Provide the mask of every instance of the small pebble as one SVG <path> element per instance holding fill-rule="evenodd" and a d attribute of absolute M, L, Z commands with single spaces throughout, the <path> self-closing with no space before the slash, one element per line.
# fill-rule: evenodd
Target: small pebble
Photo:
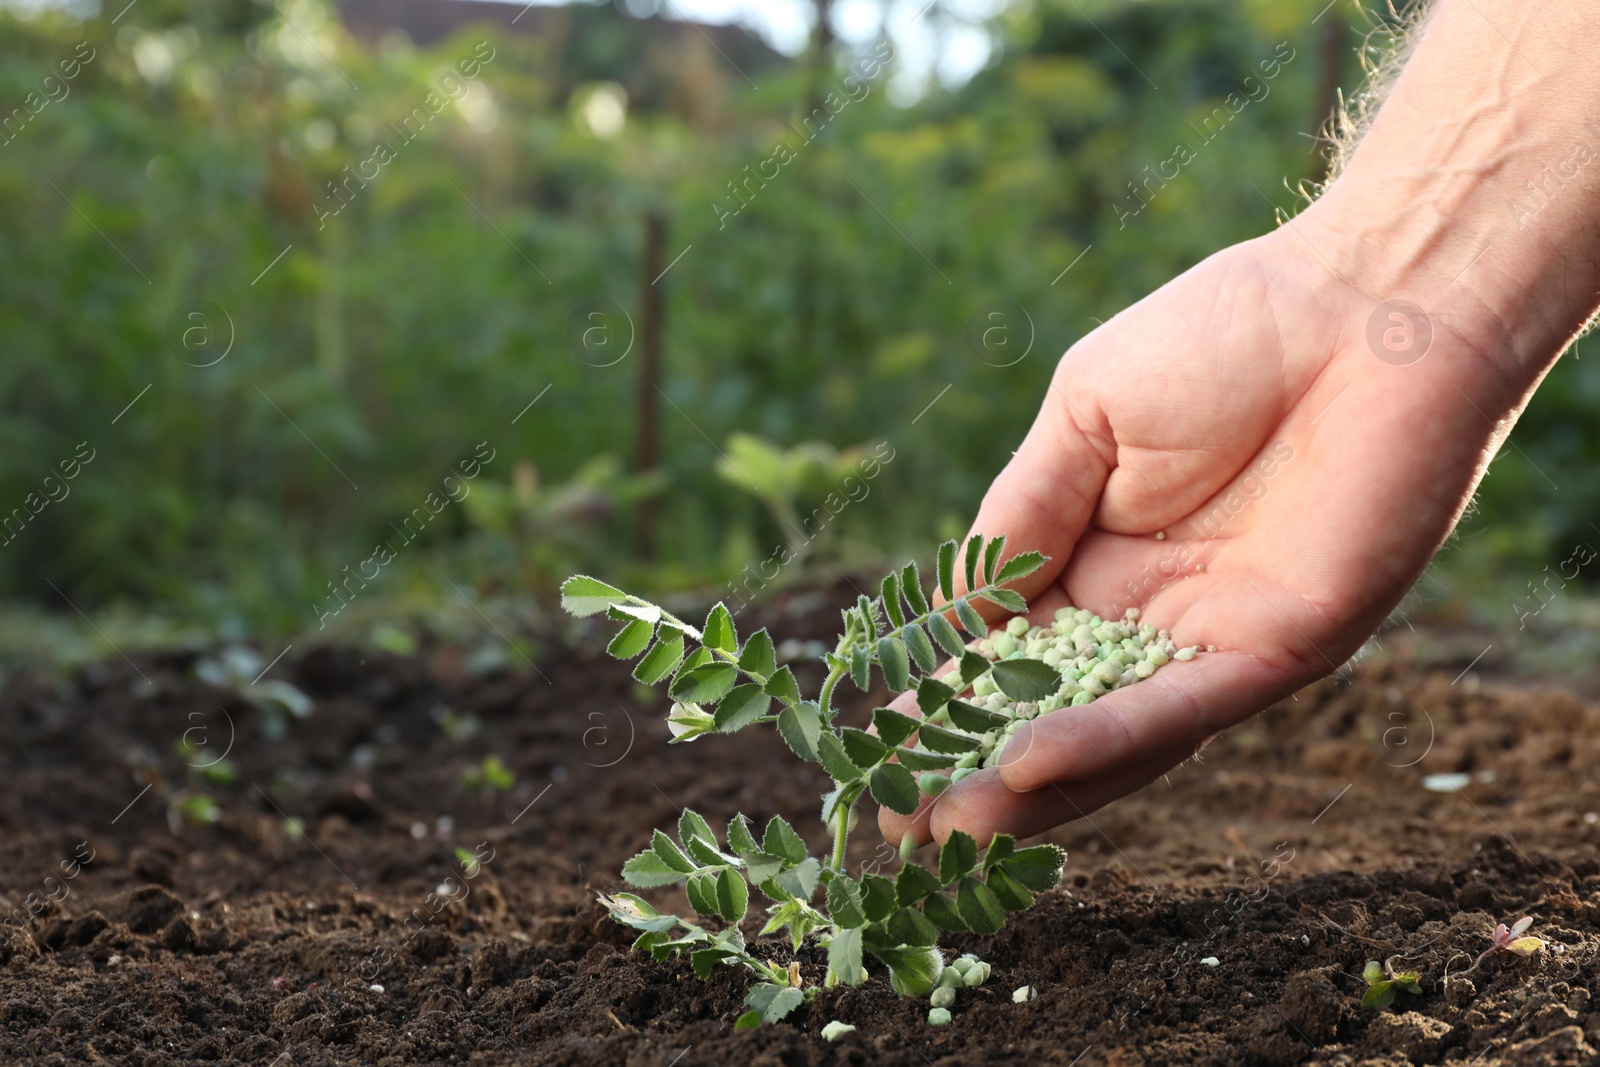
<path fill-rule="evenodd" d="M 1037 998 L 1037 991 L 1030 985 L 1026 985 L 1013 991 L 1012 996 L 1013 1002 L 1020 1004 Z"/>
<path fill-rule="evenodd" d="M 856 1031 L 856 1026 L 835 1020 L 826 1024 L 821 1031 L 821 1036 L 831 1043 L 846 1034 Z"/>
<path fill-rule="evenodd" d="M 1220 960 L 1214 956 L 1209 956 L 1201 959 L 1199 962 L 1209 967 L 1216 967 L 1220 965 Z"/>
<path fill-rule="evenodd" d="M 385 993 L 385 988 L 383 985 L 375 983 L 369 986 L 369 991 L 376 993 Z"/>

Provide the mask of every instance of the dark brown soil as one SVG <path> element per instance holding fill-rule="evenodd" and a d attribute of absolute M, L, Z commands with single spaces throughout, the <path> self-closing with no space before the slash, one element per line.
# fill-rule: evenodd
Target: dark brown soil
<path fill-rule="evenodd" d="M 49 895 L 60 899 L 0 941 L 0 1061 L 7 1063 L 428 1063 L 721 1064 L 1594 1063 L 1600 1060 L 1600 824 L 1600 711 L 1561 691 L 1513 692 L 1373 663 L 1353 683 L 1323 682 L 1223 738 L 1162 782 L 1050 836 L 1071 852 L 1065 884 L 995 937 L 951 939 L 994 965 L 990 983 L 959 998 L 952 1026 L 928 1027 L 926 1001 L 898 1000 L 881 979 L 855 991 L 826 992 L 782 1024 L 734 1034 L 747 977 L 727 967 L 702 983 L 684 965 L 629 954 L 629 932 L 604 919 L 593 894 L 619 887 L 618 866 L 686 804 L 712 817 L 784 815 L 813 837 L 823 780 L 763 730 L 668 749 L 662 707 L 576 630 L 550 635 L 536 672 L 472 677 L 453 652 L 405 659 L 332 648 L 289 655 L 272 670 L 316 698 L 315 713 L 270 742 L 249 702 L 195 680 L 193 652 L 112 660 L 64 681 L 15 677 L 0 698 L 0 904 L 19 921 Z M 218 824 L 169 828 L 166 799 L 190 781 L 177 745 L 186 730 L 204 724 L 207 763 L 227 740 L 231 716 L 236 783 L 204 786 L 223 811 Z M 1439 978 L 1487 946 L 1493 923 L 1526 914 L 1551 947 L 1531 960 L 1495 957 L 1446 990 Z M 1421 969 L 1423 991 L 1380 1013 L 1358 1008 L 1365 960 Z M 802 597 L 773 611 L 779 638 L 822 638 L 835 614 Z M 505 759 L 520 784 L 486 799 L 462 786 L 462 771 L 492 752 Z M 466 899 L 440 907 L 434 888 L 462 874 L 458 846 L 485 858 Z M 1460 771 L 1474 776 L 1460 793 L 1425 792 L 1423 775 Z M 875 860 L 870 818 L 856 835 L 854 864 Z M 834 1018 L 858 1028 L 832 1045 L 817 1035 Z M 1036 986 L 1038 1000 L 1014 1005 L 1012 989 Z"/>

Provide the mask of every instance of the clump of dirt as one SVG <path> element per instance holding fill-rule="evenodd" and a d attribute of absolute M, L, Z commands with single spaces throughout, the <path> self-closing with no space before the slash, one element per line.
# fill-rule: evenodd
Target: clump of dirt
<path fill-rule="evenodd" d="M 827 780 L 763 730 L 668 749 L 663 707 L 579 627 L 549 637 L 568 645 L 527 673 L 470 674 L 450 649 L 411 659 L 325 647 L 272 668 L 315 699 L 315 712 L 278 737 L 249 700 L 195 679 L 195 651 L 106 662 L 65 680 L 18 676 L 0 693 L 0 834 L 8 845 L 0 870 L 0 1060 L 31 1063 L 472 1064 L 917 1064 L 1054 1063 L 1583 1064 L 1600 1058 L 1600 826 L 1600 711 L 1559 690 L 1515 691 L 1372 663 L 1352 682 L 1323 681 L 1226 736 L 1143 791 L 1047 836 L 1071 853 L 1064 885 L 993 937 L 951 937 L 949 950 L 978 952 L 995 970 L 985 987 L 960 993 L 951 1026 L 928 1027 L 926 1001 L 897 999 L 884 981 L 823 993 L 783 1024 L 733 1033 L 748 977 L 728 967 L 700 982 L 686 965 L 629 953 L 630 932 L 606 920 L 593 894 L 617 888 L 619 865 L 686 805 L 712 817 L 785 815 L 821 849 L 816 810 Z M 834 607 L 815 595 L 779 601 L 766 620 L 797 654 L 830 632 Z M 1445 985 L 1488 945 L 1494 923 L 1529 913 L 1549 948 L 1533 958 L 1496 957 Z M 1422 972 L 1421 990 L 1380 1013 L 1359 1008 L 1367 959 Z M 518 779 L 510 791 L 468 789 L 463 772 L 498 754 Z M 865 826 L 853 846 L 852 865 L 894 864 Z M 182 801 L 203 793 L 221 809 L 216 823 L 182 815 Z M 1459 791 L 1428 792 L 1425 777 L 1467 775 Z M 858 1028 L 831 1045 L 818 1032 L 833 1018 Z M 1012 989 L 1032 984 L 1039 998 L 1013 1004 Z M 662 891 L 661 905 L 686 909 L 681 893 Z M 210 766 L 226 748 L 232 780 Z"/>

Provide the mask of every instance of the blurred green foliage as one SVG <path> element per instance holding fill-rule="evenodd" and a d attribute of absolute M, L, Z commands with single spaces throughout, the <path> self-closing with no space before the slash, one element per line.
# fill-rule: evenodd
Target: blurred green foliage
<path fill-rule="evenodd" d="M 565 55 L 555 42 L 481 26 L 424 50 L 392 36 L 372 48 L 354 41 L 322 0 L 146 0 L 120 17 L 0 13 L 0 115 L 15 115 L 0 146 L 1 515 L 21 505 L 87 440 L 96 458 L 0 550 L 0 594 L 63 608 L 52 584 L 93 612 L 131 603 L 233 632 L 313 630 L 330 582 L 394 531 L 482 441 L 496 451 L 465 497 L 384 569 L 385 596 L 452 598 L 448 584 L 538 592 L 575 566 L 646 588 L 717 584 L 741 569 L 852 460 L 824 446 L 890 441 L 898 458 L 835 531 L 854 545 L 913 552 L 963 530 L 985 487 L 1024 434 L 1059 353 L 1091 327 L 1216 249 L 1260 232 L 1299 203 L 1289 190 L 1321 173 L 1312 133 L 1330 105 L 1329 84 L 1353 85 L 1359 26 L 1339 24 L 1330 62 L 1315 0 L 1026 3 L 995 20 L 1000 57 L 963 88 L 892 106 L 871 47 L 766 67 L 753 86 L 709 49 L 683 55 L 683 70 L 632 78 L 626 34 Z M 1569 358 L 1537 398 L 1513 453 L 1496 463 L 1462 545 L 1473 571 L 1540 560 L 1586 529 L 1600 499 L 1600 372 Z M 615 363 L 584 341 L 595 320 L 639 340 L 642 220 L 652 210 L 668 218 L 664 295 L 663 470 L 634 475 L 639 349 Z M 659 559 L 635 564 L 633 524 L 644 501 L 653 502 Z M 740 454 L 783 475 L 753 490 L 727 469 Z M 1177 177 L 1131 192 L 1183 144 L 1193 149 Z M 596 35 L 625 17 L 606 8 L 586 14 Z M 1219 112 L 1230 92 L 1248 104 Z"/>

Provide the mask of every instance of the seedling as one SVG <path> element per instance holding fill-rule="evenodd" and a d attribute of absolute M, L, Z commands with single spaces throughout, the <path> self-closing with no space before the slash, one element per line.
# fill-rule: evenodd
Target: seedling
<path fill-rule="evenodd" d="M 289 717 L 306 718 L 312 713 L 314 706 L 310 698 L 292 684 L 275 679 L 260 681 L 264 665 L 255 652 L 242 646 L 230 646 L 220 651 L 215 657 L 201 660 L 195 667 L 195 674 L 205 682 L 230 691 L 253 704 L 261 714 L 261 731 L 270 740 L 277 740 L 286 735 Z"/>
<path fill-rule="evenodd" d="M 221 820 L 222 810 L 210 796 L 195 790 L 185 789 L 173 794 L 168 800 L 167 815 L 169 827 L 175 836 L 180 833 L 184 824 L 201 825 L 215 824 Z"/>
<path fill-rule="evenodd" d="M 1361 1001 L 1361 1008 L 1380 1011 L 1392 1004 L 1400 989 L 1416 996 L 1421 993 L 1419 972 L 1413 971 L 1394 971 L 1391 964 L 1380 965 L 1377 961 L 1368 961 L 1363 972 L 1363 977 L 1368 987 Z"/>
<path fill-rule="evenodd" d="M 516 777 L 497 755 L 491 754 L 484 759 L 480 766 L 466 768 L 462 773 L 463 784 L 469 789 L 479 791 L 486 796 L 494 792 L 508 792 L 516 785 Z"/>
<path fill-rule="evenodd" d="M 1496 925 L 1490 946 L 1480 953 L 1468 968 L 1451 975 L 1446 978 L 1461 978 L 1475 971 L 1484 960 L 1494 955 L 1509 955 L 1521 958 L 1527 958 L 1544 949 L 1547 943 L 1544 939 L 1526 934 L 1534 921 L 1531 916 L 1524 916 L 1508 928 L 1503 922 Z"/>
<path fill-rule="evenodd" d="M 916 812 L 921 795 L 948 785 L 952 777 L 995 759 L 1021 720 L 1049 711 L 1043 705 L 1072 685 L 1083 691 L 1080 662 L 1092 648 L 1098 665 L 1116 655 L 1118 673 L 1099 690 L 1141 678 L 1122 643 L 1135 636 L 1160 652 L 1167 636 L 1126 623 L 1108 624 L 1068 608 L 1069 631 L 1051 634 L 1056 663 L 1033 657 L 1046 643 L 1025 625 L 992 634 L 975 605 L 984 600 L 1016 614 L 1027 610 L 1024 598 L 1006 586 L 1041 567 L 1045 557 L 1029 551 L 1002 562 L 1005 541 L 974 536 L 967 543 L 964 561 L 966 593 L 955 595 L 958 544 L 951 540 L 939 548 L 937 584 L 946 606 L 931 608 L 915 562 L 883 579 L 878 598 L 862 597 L 842 614 L 842 634 L 824 661 L 828 671 L 816 699 L 804 699 L 790 667 L 777 665 L 773 640 L 764 628 L 741 643 L 727 607 L 717 604 L 699 629 L 654 604 L 587 576 L 572 577 L 563 586 L 563 607 L 576 616 L 606 615 L 624 625 L 607 649 L 616 658 L 638 661 L 633 676 L 647 686 L 667 682 L 673 743 L 770 723 L 799 758 L 822 765 L 835 787 L 822 798 L 821 821 L 832 833 L 832 852 L 812 858 L 802 837 L 781 816 L 770 819 L 759 838 L 744 814 L 736 814 L 721 836 L 693 810 L 681 813 L 676 839 L 657 829 L 649 849 L 628 860 L 621 874 L 633 887 L 650 888 L 684 883 L 696 914 L 723 923 L 719 931 L 656 909 L 631 892 L 599 897 L 614 919 L 641 932 L 633 946 L 661 958 L 683 953 L 702 979 L 720 962 L 743 966 L 758 977 L 736 1029 L 782 1019 L 816 993 L 804 985 L 798 966 L 759 959 L 740 931 L 753 885 L 769 902 L 763 935 L 785 932 L 794 951 L 810 936 L 828 949 L 825 985 L 858 985 L 869 976 L 862 962 L 869 955 L 882 963 L 900 995 L 928 996 L 945 970 L 937 944 L 941 931 L 995 934 L 1009 913 L 1030 907 L 1035 894 L 1057 886 L 1066 854 L 1053 844 L 1019 849 L 1011 836 L 997 833 L 985 849 L 959 830 L 940 849 L 936 871 L 906 860 L 896 878 L 844 871 L 851 810 L 865 792 L 901 815 Z M 923 719 L 880 707 L 872 713 L 873 732 L 839 723 L 833 696 L 842 679 L 869 690 L 874 668 L 893 691 L 915 690 Z M 965 985 L 983 981 L 989 966 L 971 963 L 957 972 Z M 955 669 L 936 679 L 942 652 L 957 661 Z M 1006 649 L 1000 635 L 1029 638 L 1023 647 Z M 1055 643 L 1064 636 L 1074 654 L 1070 663 Z M 951 616 L 972 636 L 965 644 Z"/>
<path fill-rule="evenodd" d="M 480 869 L 480 864 L 475 854 L 463 847 L 458 846 L 454 850 L 454 855 L 461 864 L 466 878 L 475 879 Z"/>

